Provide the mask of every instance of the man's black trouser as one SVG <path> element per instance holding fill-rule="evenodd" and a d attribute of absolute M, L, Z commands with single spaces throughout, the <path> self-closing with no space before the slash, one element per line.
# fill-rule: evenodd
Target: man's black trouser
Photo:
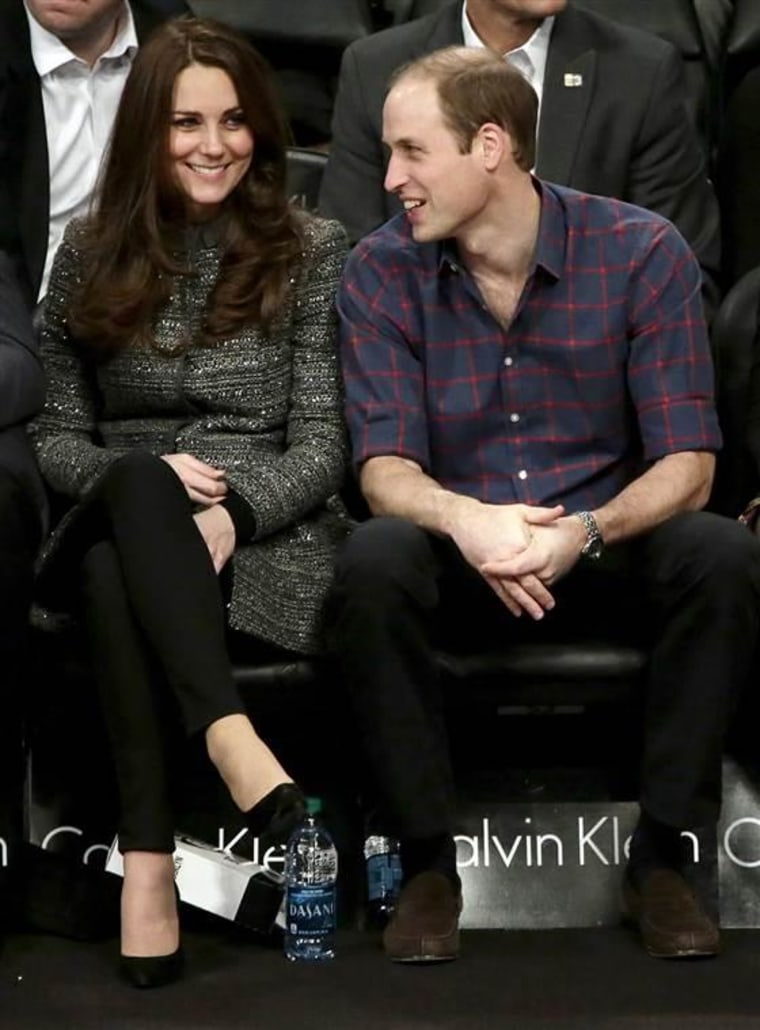
<path fill-rule="evenodd" d="M 2 698 L 0 713 L 0 842 L 0 887 L 20 858 L 22 819 L 22 789 L 24 770 L 23 725 L 26 689 L 27 633 L 34 559 L 41 532 L 40 517 L 32 502 L 18 482 L 4 470 L 0 468 L 0 679 Z M 0 920 L 4 900 L 0 898 Z"/>
<path fill-rule="evenodd" d="M 434 650 L 443 640 L 448 651 L 530 640 L 630 639 L 631 631 L 651 647 L 646 700 L 640 801 L 643 809 L 658 821 L 675 828 L 707 826 L 716 820 L 720 806 L 722 750 L 727 723 L 753 663 L 760 612 L 760 544 L 743 526 L 708 512 L 680 514 L 637 540 L 610 548 L 597 564 L 583 560 L 553 588 L 558 606 L 540 622 L 512 616 L 477 572 L 468 565 L 451 542 L 437 538 L 403 519 L 380 517 L 360 525 L 339 557 L 332 611 L 333 644 L 352 698 L 363 748 L 387 819 L 403 839 L 430 838 L 453 831 L 453 787 Z"/>

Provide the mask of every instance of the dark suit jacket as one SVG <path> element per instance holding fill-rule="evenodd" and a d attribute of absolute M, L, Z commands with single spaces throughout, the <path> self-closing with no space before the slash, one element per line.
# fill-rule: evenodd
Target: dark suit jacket
<path fill-rule="evenodd" d="M 732 95 L 725 115 L 718 171 L 718 185 L 722 208 L 724 236 L 724 265 L 729 285 L 760 264 L 760 67 L 745 77 Z"/>
<path fill-rule="evenodd" d="M 17 283 L 11 261 L 7 255 L 0 253 L 0 467 L 10 473 L 22 486 L 40 515 L 40 529 L 45 525 L 46 502 L 43 485 L 24 425 L 25 421 L 41 410 L 45 395 L 45 378 L 37 347 L 37 336 Z"/>
<path fill-rule="evenodd" d="M 674 222 L 695 252 L 708 280 L 717 281 L 720 258 L 719 218 L 716 198 L 707 177 L 702 150 L 688 114 L 681 60 L 673 47 L 656 37 L 621 25 L 571 4 L 556 19 L 549 46 L 540 121 L 536 172 L 541 178 L 587 192 L 612 196 L 658 212 Z M 384 192 L 382 183 L 386 161 L 381 144 L 382 108 L 389 76 L 401 64 L 444 46 L 463 44 L 460 0 L 436 13 L 353 43 L 344 54 L 333 122 L 333 143 L 320 194 L 320 212 L 342 221 L 353 242 L 401 210 L 396 198 Z M 583 76 L 580 88 L 565 85 L 567 74 Z M 718 290 L 711 288 L 712 302 Z"/>
<path fill-rule="evenodd" d="M 13 257 L 19 282 L 28 304 L 36 303 L 44 266 L 48 236 L 50 184 L 46 136 L 41 88 L 32 57 L 28 24 L 22 0 L 0 0 L 0 247 Z M 130 0 L 139 40 L 144 39 L 152 29 L 169 15 L 187 13 L 187 6 L 179 0 Z"/>

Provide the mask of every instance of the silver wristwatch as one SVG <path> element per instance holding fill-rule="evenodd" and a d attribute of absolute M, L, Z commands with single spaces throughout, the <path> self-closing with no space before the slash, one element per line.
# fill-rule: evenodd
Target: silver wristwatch
<path fill-rule="evenodd" d="M 581 520 L 586 530 L 587 537 L 586 542 L 581 551 L 582 556 L 593 560 L 598 558 L 602 555 L 604 548 L 604 542 L 595 519 L 592 513 L 588 511 L 579 511 L 572 513 Z"/>

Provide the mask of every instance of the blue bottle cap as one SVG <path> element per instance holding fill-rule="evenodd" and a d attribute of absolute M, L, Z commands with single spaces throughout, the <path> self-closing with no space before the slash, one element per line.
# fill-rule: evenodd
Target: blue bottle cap
<path fill-rule="evenodd" d="M 317 815 L 321 813 L 322 809 L 322 802 L 320 798 L 316 797 L 307 797 L 306 801 L 307 803 L 307 812 L 311 815 Z"/>

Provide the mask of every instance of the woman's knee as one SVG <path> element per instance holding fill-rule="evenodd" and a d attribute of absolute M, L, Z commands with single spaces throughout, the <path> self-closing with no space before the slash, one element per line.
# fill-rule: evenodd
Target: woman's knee
<path fill-rule="evenodd" d="M 167 485 L 173 489 L 181 485 L 176 475 L 169 465 L 158 456 L 145 451 L 137 450 L 130 452 L 114 461 L 104 473 L 100 485 L 100 492 L 105 498 L 112 500 L 145 495 L 155 496 L 157 490 L 165 489 Z"/>

